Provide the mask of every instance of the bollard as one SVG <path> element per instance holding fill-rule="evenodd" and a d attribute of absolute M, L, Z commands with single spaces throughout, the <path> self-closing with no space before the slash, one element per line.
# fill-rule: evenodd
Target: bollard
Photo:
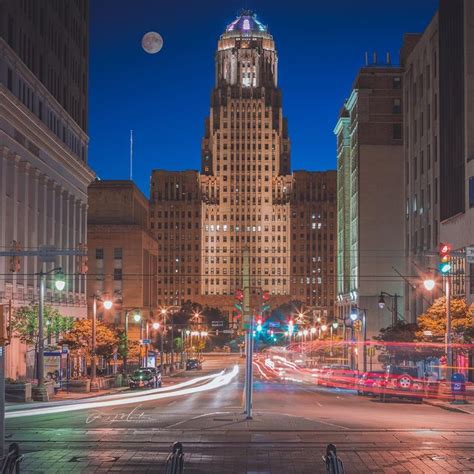
<path fill-rule="evenodd" d="M 165 474 L 182 474 L 184 470 L 184 456 L 183 447 L 182 443 L 178 442 L 173 442 L 171 453 L 168 456 L 166 462 L 166 469 Z"/>
<path fill-rule="evenodd" d="M 19 447 L 17 443 L 12 443 L 9 447 L 8 452 L 3 461 L 2 467 L 1 474 L 20 474 L 20 463 L 24 457 L 19 453 Z"/>
<path fill-rule="evenodd" d="M 344 474 L 344 467 L 342 461 L 338 458 L 337 453 L 336 446 L 332 443 L 327 445 L 326 454 L 323 458 L 325 462 L 326 466 L 326 474 Z"/>

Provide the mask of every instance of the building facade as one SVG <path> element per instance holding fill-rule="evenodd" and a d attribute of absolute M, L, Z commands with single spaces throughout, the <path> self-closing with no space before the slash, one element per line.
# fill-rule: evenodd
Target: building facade
<path fill-rule="evenodd" d="M 86 243 L 87 215 L 87 187 L 94 177 L 87 164 L 87 132 L 88 0 L 57 2 L 46 5 L 42 2 L 6 0 L 0 4 L 0 223 L 0 247 L 9 249 L 14 240 L 23 248 L 34 249 L 46 245 L 61 248 L 77 248 L 79 243 Z M 35 274 L 42 269 L 52 269 L 52 263 L 42 265 L 36 257 L 21 258 L 21 270 L 10 274 L 8 259 L 0 258 L 0 303 L 11 303 L 16 307 L 36 301 L 38 296 L 38 279 Z M 56 262 L 68 277 L 66 288 L 61 294 L 55 291 L 51 280 L 47 281 L 46 302 L 59 308 L 61 314 L 76 317 L 86 317 L 86 294 L 85 277 L 76 274 L 75 257 L 59 257 Z M 7 352 L 7 375 L 13 377 L 26 374 L 26 366 L 33 366 L 31 358 L 27 360 L 24 349 L 15 338 Z"/>
<path fill-rule="evenodd" d="M 422 276 L 432 274 L 438 263 L 437 253 L 440 242 L 448 242 L 460 253 L 473 244 L 474 228 L 470 210 L 474 202 L 470 188 L 474 169 L 471 165 L 474 149 L 474 122 L 471 116 L 474 109 L 473 68 L 474 9 L 472 2 L 460 0 L 449 1 L 441 0 L 439 10 L 422 35 L 405 35 L 402 59 L 405 68 L 404 91 L 406 222 L 405 248 L 409 267 L 408 273 L 416 279 L 407 286 L 408 297 L 406 301 L 410 318 L 413 322 L 441 292 L 439 288 L 432 294 L 427 294 L 419 283 Z M 453 295 L 472 301 L 469 267 L 462 256 L 453 259 L 452 280 Z"/>
<path fill-rule="evenodd" d="M 271 292 L 273 305 L 301 297 L 307 305 L 324 305 L 327 313 L 335 290 L 326 289 L 323 279 L 334 263 L 329 256 L 336 247 L 330 243 L 329 220 L 335 218 L 334 199 L 335 178 L 331 181 L 331 173 L 291 173 L 289 140 L 286 120 L 283 115 L 281 93 L 278 84 L 278 58 L 273 37 L 253 13 L 245 11 L 229 25 L 219 39 L 215 60 L 215 85 L 211 95 L 211 106 L 202 143 L 201 171 L 169 172 L 153 171 L 151 182 L 152 227 L 155 235 L 164 252 L 159 270 L 159 300 L 164 304 L 179 304 L 188 299 L 233 313 L 235 289 L 242 288 L 243 250 L 249 248 L 251 291 L 255 298 L 262 290 Z M 309 245 L 314 265 L 299 264 L 302 245 Z M 296 248 L 299 276 L 292 277 L 292 245 Z M 292 232 L 292 212 L 300 227 L 304 223 L 305 231 Z M 310 195 L 311 203 L 307 208 L 298 198 Z M 321 241 L 317 238 L 306 240 L 311 232 L 321 234 Z M 322 243 L 327 233 L 328 245 Z M 310 227 L 313 223 L 322 227 Z"/>
<path fill-rule="evenodd" d="M 93 295 L 98 296 L 97 313 L 98 319 L 118 327 L 124 327 L 127 315 L 139 310 L 143 321 L 151 321 L 157 316 L 158 244 L 151 232 L 149 202 L 132 181 L 97 180 L 89 186 L 88 192 L 89 202 L 88 225 L 88 272 L 87 289 L 89 314 L 92 314 Z M 139 326 L 129 317 L 129 332 L 131 337 L 139 338 Z M 112 300 L 114 306 L 107 311 L 100 302 L 106 299 Z"/>
<path fill-rule="evenodd" d="M 403 69 L 388 64 L 381 65 L 377 63 L 361 68 L 354 82 L 352 92 L 342 109 L 335 131 L 337 140 L 337 311 L 339 319 L 346 324 L 350 324 L 349 316 L 352 310 L 367 311 L 367 336 L 369 340 L 384 327 L 390 326 L 396 309 L 398 319 L 403 319 L 403 280 L 398 274 L 404 274 L 403 203 L 402 79 Z M 378 304 L 381 292 L 394 295 L 383 310 Z"/>

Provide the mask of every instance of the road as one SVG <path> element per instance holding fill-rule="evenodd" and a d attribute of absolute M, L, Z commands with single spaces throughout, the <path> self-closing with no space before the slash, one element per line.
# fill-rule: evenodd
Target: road
<path fill-rule="evenodd" d="M 73 412 L 21 417 L 7 420 L 7 434 L 27 452 L 24 463 L 25 472 L 104 472 L 120 470 L 124 472 L 162 472 L 164 460 L 172 441 L 182 440 L 186 454 L 186 472 L 322 472 L 321 455 L 327 442 L 335 442 L 341 451 L 348 472 L 416 472 L 474 472 L 474 420 L 472 415 L 447 411 L 433 406 L 399 402 L 384 404 L 365 397 L 358 397 L 353 391 L 323 388 L 315 385 L 257 377 L 255 384 L 254 419 L 248 422 L 242 414 L 243 370 L 227 384 L 214 389 L 165 399 L 141 401 L 119 406 L 85 409 Z M 233 365 L 242 361 L 231 357 L 219 357 L 205 361 L 202 371 L 185 373 L 173 381 L 178 384 L 224 369 L 229 373 Z M 201 382 L 195 386 L 201 386 L 208 382 Z"/>

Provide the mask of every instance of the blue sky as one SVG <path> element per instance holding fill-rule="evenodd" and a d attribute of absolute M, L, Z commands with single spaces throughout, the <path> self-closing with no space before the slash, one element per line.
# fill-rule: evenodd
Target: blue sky
<path fill-rule="evenodd" d="M 341 0 L 330 2 L 323 0 L 295 0 L 291 2 L 278 0 L 188 0 L 184 1 L 142 0 L 92 0 L 91 5 L 89 131 L 89 164 L 102 179 L 129 179 L 129 130 L 134 129 L 134 179 L 145 194 L 149 194 L 149 177 L 152 169 L 200 169 L 200 147 L 214 79 L 214 54 L 219 36 L 242 8 L 252 8 L 274 36 L 279 54 L 279 84 L 283 92 L 283 111 L 289 122 L 289 132 L 292 145 L 292 169 L 322 170 L 335 168 L 335 142 L 333 131 L 341 106 L 350 92 L 351 85 L 359 67 L 363 65 L 365 51 L 377 51 L 382 59 L 388 50 L 397 63 L 404 32 L 421 32 L 435 13 L 439 0 Z M 141 37 L 148 31 L 158 31 L 165 40 L 161 53 L 150 55 L 141 50 Z"/>

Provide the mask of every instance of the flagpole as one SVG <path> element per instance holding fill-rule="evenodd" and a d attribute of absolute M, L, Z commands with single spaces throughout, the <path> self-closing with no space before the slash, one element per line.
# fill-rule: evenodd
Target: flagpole
<path fill-rule="evenodd" d="M 133 130 L 130 130 L 130 180 L 134 179 L 133 178 Z"/>

